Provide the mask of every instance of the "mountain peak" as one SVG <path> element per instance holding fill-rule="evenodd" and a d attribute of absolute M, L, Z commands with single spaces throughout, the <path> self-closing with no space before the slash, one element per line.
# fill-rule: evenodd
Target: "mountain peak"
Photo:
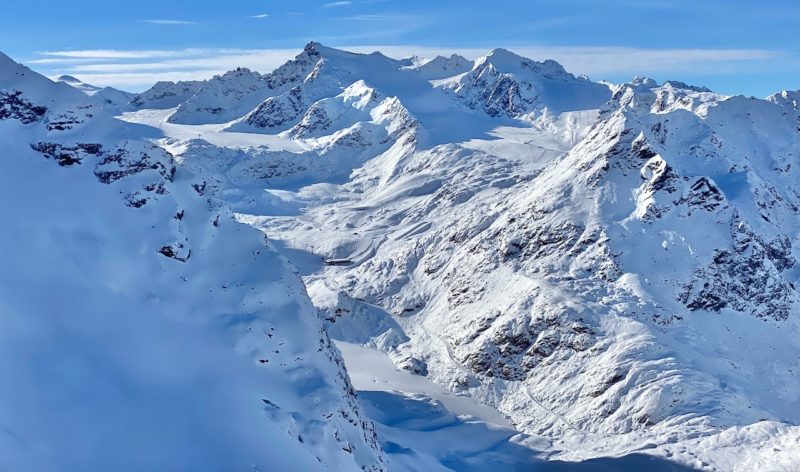
<path fill-rule="evenodd" d="M 457 54 L 453 54 L 448 57 L 440 55 L 428 60 L 417 59 L 417 62 L 412 65 L 402 68 L 405 70 L 412 70 L 421 74 L 428 79 L 442 79 L 465 73 L 471 70 L 474 62 Z"/>
<path fill-rule="evenodd" d="M 306 44 L 303 50 L 305 52 L 309 54 L 316 54 L 318 53 L 320 48 L 324 48 L 324 47 L 321 43 L 313 41 L 310 41 L 310 42 Z"/>
<path fill-rule="evenodd" d="M 61 104 L 73 104 L 81 102 L 86 98 L 85 94 L 65 83 L 57 83 L 19 63 L 0 51 L 0 88 L 18 90 L 24 93 L 28 99 L 38 103 L 52 103 L 57 101 Z"/>
<path fill-rule="evenodd" d="M 640 76 L 636 76 L 631 80 L 630 85 L 635 86 L 642 86 L 650 88 L 658 87 L 658 83 L 654 80 L 648 77 Z"/>
<path fill-rule="evenodd" d="M 73 76 L 67 75 L 63 75 L 59 77 L 54 81 L 64 83 L 70 86 L 87 94 L 88 95 L 92 95 L 102 89 L 102 87 L 98 87 L 90 84 L 88 84 Z"/>
<path fill-rule="evenodd" d="M 316 41 L 312 41 L 307 43 L 302 52 L 309 56 L 318 57 L 328 57 L 346 55 L 357 55 L 354 53 L 352 53 L 342 50 L 326 46 Z"/>
<path fill-rule="evenodd" d="M 575 78 L 567 72 L 561 64 L 556 61 L 550 59 L 540 62 L 522 56 L 503 48 L 499 48 L 491 51 L 485 56 L 475 61 L 475 67 L 479 67 L 485 64 L 490 64 L 497 70 L 502 73 L 518 74 L 521 73 L 534 73 L 550 79 L 561 79 L 569 77 Z"/>
<path fill-rule="evenodd" d="M 508 50 L 503 48 L 497 48 L 492 50 L 481 59 L 487 62 L 490 62 L 495 65 L 512 63 L 513 64 L 519 64 L 529 59 L 527 59 Z"/>
<path fill-rule="evenodd" d="M 702 92 L 706 93 L 713 91 L 708 88 L 703 86 L 696 86 L 688 84 L 684 82 L 673 80 L 668 80 L 664 82 L 664 86 L 668 86 L 673 88 L 682 89 L 688 90 L 696 92 Z"/>
<path fill-rule="evenodd" d="M 781 105 L 788 106 L 800 110 L 800 90 L 791 91 L 786 90 L 774 94 L 767 98 L 768 101 Z"/>

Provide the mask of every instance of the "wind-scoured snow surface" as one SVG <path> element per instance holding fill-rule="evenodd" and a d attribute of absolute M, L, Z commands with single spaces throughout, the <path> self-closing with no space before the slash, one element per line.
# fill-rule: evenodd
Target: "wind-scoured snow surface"
<path fill-rule="evenodd" d="M 338 351 L 332 346 L 298 276 L 259 231 L 236 222 L 225 204 L 163 149 L 140 137 L 141 128 L 113 119 L 78 90 L 40 76 L 0 55 L 0 153 L 3 157 L 0 209 L 6 218 L 0 237 L 3 260 L 0 278 L 0 371 L 4 380 L 0 395 L 0 469 L 12 471 L 161 470 L 165 471 L 386 470 L 373 427 L 356 400 Z"/>
<path fill-rule="evenodd" d="M 139 137 L 138 146 L 160 146 L 177 168 L 167 199 L 183 175 L 192 175 L 182 188 L 233 211 L 236 221 L 260 228 L 299 271 L 312 302 L 325 318 L 328 333 L 342 344 L 365 409 L 376 423 L 389 470 L 525 470 L 530 467 L 559 470 L 797 470 L 800 466 L 800 325 L 797 258 L 800 205 L 800 95 L 786 91 L 765 99 L 722 96 L 702 87 L 637 78 L 624 85 L 603 84 L 570 74 L 554 61 L 533 61 L 500 48 L 473 62 L 459 57 L 398 60 L 379 54 L 355 54 L 311 43 L 293 60 L 265 76 L 242 68 L 204 82 L 160 83 L 123 105 L 95 105 L 127 121 L 101 131 Z M 212 246 L 196 245 L 197 233 L 171 234 L 168 255 L 158 254 L 154 263 L 175 264 L 177 277 L 144 290 L 119 282 L 133 300 L 140 296 L 162 308 L 176 291 L 207 312 L 212 286 L 239 271 L 261 277 L 277 264 L 235 259 L 230 269 L 216 259 L 203 262 Z M 4 122 L 35 129 L 40 110 L 11 95 Z M 376 356 L 387 355 L 405 377 L 383 374 L 385 382 L 367 383 Z M 144 227 L 183 228 L 176 205 L 144 222 Z M 37 147 L 57 163 L 85 152 L 68 143 L 68 150 Z M 133 214 L 154 212 L 151 196 L 139 190 L 125 201 L 148 201 Z M 235 254 L 247 253 L 248 245 L 205 235 Z M 310 314 L 303 286 L 294 278 L 295 302 Z M 373 451 L 356 462 L 379 468 L 381 453 Z M 350 431 L 369 438 L 370 426 L 359 419 Z M 349 395 L 343 397 L 354 413 L 359 408 Z M 56 202 L 81 208 L 72 198 Z M 198 272 L 180 272 L 196 262 Z"/>

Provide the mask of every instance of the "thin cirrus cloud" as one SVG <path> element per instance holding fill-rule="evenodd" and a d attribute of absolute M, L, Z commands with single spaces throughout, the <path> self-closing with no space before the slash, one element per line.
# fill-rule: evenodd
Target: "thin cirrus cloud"
<path fill-rule="evenodd" d="M 294 57 L 300 48 L 272 49 L 244 49 L 196 48 L 175 50 L 117 50 L 109 49 L 85 50 L 43 51 L 26 63 L 50 76 L 70 74 L 89 84 L 113 86 L 134 91 L 143 90 L 159 80 L 190 80 L 205 79 L 240 66 L 263 72 L 268 72 Z M 765 67 L 797 58 L 786 58 L 785 53 L 760 49 L 649 49 L 624 47 L 578 46 L 552 46 L 531 45 L 508 47 L 518 54 L 538 60 L 555 59 L 572 73 L 589 75 L 596 79 L 626 80 L 640 74 L 668 76 L 672 78 L 692 77 L 742 73 L 752 70 L 755 64 Z M 475 48 L 429 47 L 406 45 L 372 46 L 364 45 L 345 47 L 349 51 L 367 53 L 379 50 L 390 56 L 399 58 L 412 56 L 431 57 L 456 53 L 471 59 L 485 55 L 488 50 Z"/>
<path fill-rule="evenodd" d="M 263 13 L 259 14 L 250 16 L 250 18 L 256 19 L 260 19 L 267 18 L 269 15 L 265 13 Z"/>
<path fill-rule="evenodd" d="M 351 5 L 354 3 L 351 1 L 337 1 L 333 2 L 326 3 L 323 5 L 326 9 L 327 8 L 341 7 Z"/>
<path fill-rule="evenodd" d="M 173 19 L 146 19 L 144 20 L 140 20 L 144 23 L 159 25 L 193 25 L 197 23 L 193 21 Z"/>
<path fill-rule="evenodd" d="M 218 54 L 222 54 L 231 50 L 221 49 L 191 49 L 169 50 L 127 50 L 105 49 L 91 49 L 88 50 L 37 51 L 36 54 L 44 58 L 28 62 L 33 63 L 54 59 L 55 60 L 84 59 L 103 60 L 126 59 L 149 59 L 175 57 L 182 57 L 195 55 Z"/>
<path fill-rule="evenodd" d="M 346 16 L 335 18 L 339 20 L 360 21 L 390 21 L 411 20 L 415 20 L 420 18 L 419 16 L 415 15 L 380 14 L 364 14 L 358 15 Z"/>

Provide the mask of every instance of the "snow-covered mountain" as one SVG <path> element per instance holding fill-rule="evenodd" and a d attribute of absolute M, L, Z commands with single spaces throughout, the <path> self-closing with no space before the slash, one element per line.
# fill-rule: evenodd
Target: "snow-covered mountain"
<path fill-rule="evenodd" d="M 77 89 L 82 91 L 88 95 L 92 95 L 101 90 L 103 88 L 97 86 L 85 83 L 75 77 L 68 75 L 61 75 L 54 80 L 57 82 L 62 82 L 67 84 Z"/>
<path fill-rule="evenodd" d="M 108 112 L 115 114 L 119 113 L 128 109 L 131 101 L 136 95 L 132 93 L 123 91 L 112 87 L 100 87 L 86 83 L 72 76 L 66 75 L 57 77 L 56 82 L 63 82 L 83 92 L 90 97 L 89 102 L 96 105 Z"/>
<path fill-rule="evenodd" d="M 133 99 L 131 109 L 122 115 L 132 133 L 153 137 L 177 168 L 167 198 L 144 187 L 122 198 L 152 217 L 143 225 L 182 227 L 184 214 L 175 207 L 159 216 L 147 209 L 185 191 L 209 199 L 206 221 L 222 213 L 262 230 L 297 269 L 332 338 L 387 352 L 398 369 L 422 376 L 450 391 L 497 409 L 522 435 L 473 463 L 477 469 L 509 463 L 500 451 L 524 450 L 520 457 L 572 461 L 640 453 L 665 460 L 664 471 L 683 466 L 701 470 L 797 470 L 800 441 L 800 295 L 797 291 L 800 219 L 800 94 L 786 91 L 765 99 L 725 96 L 677 81 L 660 84 L 642 77 L 617 86 L 574 76 L 554 61 L 538 62 L 499 48 L 473 62 L 456 56 L 428 61 L 391 59 L 379 53 L 356 54 L 310 43 L 295 59 L 265 75 L 240 69 L 201 83 L 160 84 Z M 220 242 L 231 264 L 197 261 L 217 245 L 195 247 L 194 240 L 217 240 L 212 229 L 211 236 L 180 233 L 155 259 L 183 266 L 196 263 L 206 276 L 167 284 L 208 313 L 218 277 L 258 279 L 277 257 L 271 245 L 261 250 L 272 262 L 246 261 L 247 244 Z M 426 445 L 414 416 L 380 409 L 396 407 L 394 396 L 367 395 L 370 414 L 392 439 L 380 438 L 392 470 L 458 470 L 451 455 L 411 450 L 400 444 Z M 50 121 L 45 101 L 7 91 L 0 117 L 34 127 Z M 370 423 L 359 419 L 348 432 L 365 438 L 355 462 L 379 469 L 385 460 L 370 441 Z M 77 143 L 56 141 L 60 147 L 41 145 L 39 153 L 65 164 L 93 159 Z M 309 311 L 304 288 L 279 267 L 301 313 Z M 112 139 L 119 122 L 93 116 L 87 123 L 106 123 L 94 135 Z M 350 388 L 333 372 L 319 368 L 331 392 Z M 174 299 L 148 287 L 146 301 Z M 222 312 L 248 318 L 250 309 L 231 306 Z M 270 377 L 308 378 L 289 368 Z M 354 415 L 362 415 L 351 395 L 342 396 Z M 138 166 L 162 172 L 155 163 Z"/>
<path fill-rule="evenodd" d="M 131 101 L 131 105 L 138 109 L 168 109 L 176 107 L 184 103 L 188 100 L 204 85 L 204 81 L 181 81 L 177 82 L 161 81 L 146 91 L 136 95 Z"/>
<path fill-rule="evenodd" d="M 55 83 L 0 55 L 0 148 L 5 159 L 0 179 L 0 210 L 7 217 L 2 234 L 0 369 L 9 386 L 0 391 L 0 469 L 20 471 L 137 470 L 385 470 L 385 461 L 372 425 L 358 404 L 338 351 L 332 345 L 296 273 L 258 231 L 236 222 L 225 203 L 200 179 L 164 150 L 136 134 L 141 129 L 110 117 L 82 92 L 62 83 Z"/>
<path fill-rule="evenodd" d="M 557 62 L 550 60 L 539 62 L 524 58 L 504 49 L 496 49 L 476 61 L 473 68 L 467 73 L 453 77 L 440 83 L 442 87 L 451 91 L 471 108 L 483 110 L 491 116 L 507 116 L 517 118 L 532 114 L 538 114 L 546 110 L 558 114 L 563 112 L 598 108 L 611 97 L 608 87 L 591 81 L 584 77 L 576 77 L 569 73 Z"/>
<path fill-rule="evenodd" d="M 181 102 L 176 111 L 168 118 L 171 123 L 193 124 L 224 123 L 239 117 L 250 110 L 264 99 L 267 84 L 263 77 L 258 73 L 245 68 L 239 68 L 206 81 L 186 100 Z"/>
<path fill-rule="evenodd" d="M 412 70 L 417 72 L 429 80 L 443 79 L 466 73 L 473 68 L 474 62 L 456 54 L 452 54 L 450 57 L 438 56 L 431 59 L 422 61 L 416 61 L 412 64 L 403 68 L 405 70 Z"/>

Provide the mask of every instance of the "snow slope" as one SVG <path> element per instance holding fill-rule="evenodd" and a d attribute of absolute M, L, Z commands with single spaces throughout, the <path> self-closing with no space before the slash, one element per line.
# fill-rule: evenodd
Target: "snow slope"
<path fill-rule="evenodd" d="M 267 89 L 267 84 L 261 74 L 243 68 L 239 68 L 204 82 L 198 87 L 197 91 L 186 100 L 179 104 L 178 109 L 168 118 L 171 123 L 192 124 L 224 123 L 241 116 L 263 100 Z"/>
<path fill-rule="evenodd" d="M 190 99 L 203 85 L 204 81 L 182 81 L 176 82 L 162 81 L 157 83 L 149 89 L 135 96 L 131 101 L 131 105 L 137 109 L 167 109 L 176 107 Z"/>
<path fill-rule="evenodd" d="M 54 83 L 0 55 L 0 150 L 5 159 L 0 178 L 0 211 L 7 219 L 0 237 L 3 264 L 0 275 L 0 371 L 8 383 L 0 392 L 0 469 L 20 471 L 139 470 L 337 470 L 386 470 L 373 427 L 358 404 L 338 351 L 329 340 L 298 276 L 261 233 L 237 222 L 217 195 L 166 151 L 135 134 L 143 130 L 109 117 L 89 101 L 85 94 L 63 83 Z"/>
<path fill-rule="evenodd" d="M 456 54 L 452 54 L 450 57 L 438 56 L 431 59 L 403 67 L 402 70 L 412 70 L 417 72 L 429 80 L 439 80 L 466 73 L 474 67 L 474 62 Z"/>
<path fill-rule="evenodd" d="M 549 459 L 550 440 L 543 437 L 534 437 L 519 433 L 513 429 L 507 419 L 489 406 L 480 404 L 468 396 L 453 394 L 424 377 L 397 370 L 389 359 L 381 352 L 355 344 L 338 342 L 354 385 L 367 412 L 377 424 L 379 434 L 392 471 L 495 471 L 499 472 L 535 470 L 548 471 L 632 471 L 645 469 L 656 471 L 685 471 L 692 470 L 676 463 L 640 453 L 632 453 L 617 457 L 578 462 L 567 462 Z"/>
<path fill-rule="evenodd" d="M 96 93 L 102 89 L 102 87 L 100 87 L 85 83 L 76 78 L 72 76 L 66 75 L 62 75 L 55 79 L 56 82 L 62 82 L 75 88 L 85 93 L 90 96 Z"/>
<path fill-rule="evenodd" d="M 539 62 L 524 58 L 504 49 L 495 49 L 485 56 L 476 60 L 472 69 L 468 72 L 439 82 L 440 86 L 453 93 L 469 107 L 473 109 L 481 109 L 491 116 L 522 117 L 526 115 L 538 115 L 546 110 L 555 113 L 598 108 L 610 98 L 610 92 L 605 85 L 593 82 L 584 77 L 576 77 L 569 73 L 557 62 L 550 60 Z"/>
<path fill-rule="evenodd" d="M 89 102 L 96 105 L 111 114 L 117 114 L 129 109 L 131 100 L 135 97 L 135 94 L 110 87 L 100 87 L 85 83 L 72 76 L 64 75 L 57 78 L 55 82 L 62 82 L 83 92 L 90 97 Z"/>

